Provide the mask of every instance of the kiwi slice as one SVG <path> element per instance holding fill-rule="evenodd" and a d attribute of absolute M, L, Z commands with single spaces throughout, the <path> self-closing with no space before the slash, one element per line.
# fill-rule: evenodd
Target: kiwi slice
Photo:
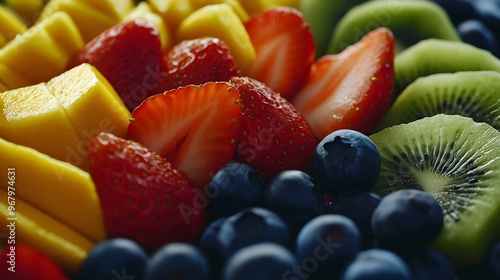
<path fill-rule="evenodd" d="M 429 117 L 437 114 L 460 115 L 471 118 L 477 122 L 485 122 L 500 131 L 500 72 L 492 71 L 464 71 L 464 72 L 432 74 L 428 76 L 419 78 L 408 86 L 395 101 L 391 107 L 381 120 L 375 131 L 398 124 L 411 122 L 425 117 Z"/>
<path fill-rule="evenodd" d="M 489 52 L 469 44 L 462 42 L 457 42 L 438 39 L 426 39 L 406 49 L 402 52 L 396 55 L 394 63 L 394 85 L 393 94 L 395 98 L 411 83 L 419 77 L 426 76 L 437 73 L 452 73 L 462 71 L 474 71 L 487 70 L 500 72 L 500 60 Z"/>
<path fill-rule="evenodd" d="M 371 31 L 379 27 L 385 27 L 390 29 L 394 34 L 398 46 L 408 47 L 424 39 L 433 38 L 455 41 L 460 41 L 460 38 L 446 12 L 436 3 L 429 1 L 414 1 L 386 0 L 384 1 L 369 1 L 351 8 L 341 19 L 334 30 L 332 36 L 327 52 L 332 54 L 339 53 L 348 46 L 353 44 L 358 41 L 365 35 Z"/>
<path fill-rule="evenodd" d="M 457 115 L 440 114 L 411 122 L 390 127 L 370 136 L 381 153 L 381 172 L 373 189 L 383 195 L 402 189 L 414 188 L 423 190 L 431 194 L 438 200 L 444 211 L 444 227 L 438 238 L 434 241 L 433 246 L 447 256 L 458 267 L 479 263 L 494 243 L 500 238 L 500 132 L 486 123 L 478 123 L 469 118 Z"/>

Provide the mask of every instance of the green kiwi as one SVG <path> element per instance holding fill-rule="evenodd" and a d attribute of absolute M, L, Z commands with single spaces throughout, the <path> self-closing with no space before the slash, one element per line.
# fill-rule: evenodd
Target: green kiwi
<path fill-rule="evenodd" d="M 500 131 L 500 72 L 492 71 L 464 71 L 453 73 L 439 73 L 419 78 L 412 83 L 404 90 L 381 120 L 375 131 L 378 131 L 384 128 L 403 123 L 407 123 L 421 118 L 431 116 L 442 113 L 451 115 L 456 114 L 472 118 L 475 122 L 485 122 Z"/>
<path fill-rule="evenodd" d="M 334 30 L 326 53 L 336 54 L 340 52 L 348 46 L 353 44 L 360 40 L 364 35 L 379 27 L 388 27 L 393 33 L 399 46 L 408 47 L 424 39 L 433 38 L 455 41 L 460 41 L 460 38 L 446 12 L 437 4 L 430 1 L 414 1 L 387 0 L 383 1 L 369 1 L 351 8 L 341 19 Z"/>
<path fill-rule="evenodd" d="M 500 132 L 486 123 L 478 123 L 469 118 L 457 115 L 438 114 L 405 124 L 390 127 L 370 136 L 381 153 L 381 168 L 380 175 L 374 186 L 374 190 L 384 195 L 400 189 L 414 188 L 423 190 L 434 196 L 443 208 L 444 216 L 444 228 L 432 246 L 442 252 L 458 267 L 479 263 L 494 243 L 499 241 L 500 229 Z"/>
<path fill-rule="evenodd" d="M 395 99 L 410 83 L 419 77 L 425 76 L 437 73 L 451 73 L 461 71 L 474 71 L 487 70 L 500 72 L 500 60 L 487 51 L 463 42 L 456 42 L 437 39 L 426 39 L 408 48 L 402 52 L 396 55 L 394 63 L 394 86 L 393 95 Z"/>

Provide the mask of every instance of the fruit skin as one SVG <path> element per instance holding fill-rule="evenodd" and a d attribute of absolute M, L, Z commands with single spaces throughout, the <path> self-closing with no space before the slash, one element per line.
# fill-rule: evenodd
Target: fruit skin
<path fill-rule="evenodd" d="M 141 104 L 132 114 L 132 120 L 128 127 L 127 138 L 138 142 L 164 157 L 180 170 L 187 174 L 197 188 L 204 189 L 216 172 L 231 161 L 236 151 L 237 145 L 241 132 L 241 121 L 242 117 L 240 97 L 236 88 L 225 82 L 209 82 L 202 85 L 193 85 L 182 87 L 151 97 Z"/>
<path fill-rule="evenodd" d="M 196 196 L 192 183 L 186 175 L 160 156 L 138 143 L 116 137 L 108 133 L 101 133 L 94 140 L 89 151 L 90 172 L 96 185 L 104 215 L 104 220 L 107 232 L 110 238 L 117 237 L 128 238 L 140 244 L 146 250 L 150 252 L 169 242 L 194 242 L 201 235 L 206 219 L 203 209 L 198 210 L 195 206 Z"/>
<path fill-rule="evenodd" d="M 168 73 L 166 76 L 164 89 L 169 90 L 174 89 L 180 86 L 184 86 L 192 84 L 197 85 L 212 81 L 226 81 L 233 76 L 238 75 L 238 70 L 233 57 L 227 45 L 219 39 L 211 37 L 204 37 L 195 39 L 183 41 L 172 48 L 169 52 L 167 56 Z"/>
<path fill-rule="evenodd" d="M 392 97 L 394 62 L 394 46 L 395 40 L 391 30 L 384 28 L 378 28 L 364 36 L 360 41 L 336 55 L 326 55 L 317 60 L 312 66 L 306 83 L 299 92 L 292 100 L 298 111 L 302 113 L 317 137 L 322 139 L 331 132 L 340 129 L 353 129 L 369 135 L 390 106 Z"/>
<path fill-rule="evenodd" d="M 122 276 L 126 275 L 132 277 L 137 277 L 141 278 L 144 272 L 149 258 L 147 254 L 139 244 L 131 240 L 123 238 L 112 238 L 97 244 L 87 256 L 80 269 L 76 279 L 81 280 L 93 279 L 94 280 L 108 280 L 118 276 Z"/>
<path fill-rule="evenodd" d="M 314 159 L 314 170 L 313 174 L 316 179 L 318 188 L 324 191 L 334 195 L 349 191 L 369 191 L 379 176 L 381 165 L 380 154 L 377 147 L 369 137 L 357 131 L 348 129 L 341 129 L 333 132 L 326 136 L 316 147 Z"/>
<path fill-rule="evenodd" d="M 25 244 L 17 244 L 14 246 L 4 246 L 0 252 L 0 278 L 3 279 L 15 280 L 36 279 L 67 280 L 68 278 L 56 263 L 46 255 L 34 248 Z M 13 266 L 9 264 L 10 258 L 9 254 L 15 254 L 15 258 L 18 262 L 15 261 Z M 11 248 L 16 248 L 12 252 Z"/>
<path fill-rule="evenodd" d="M 163 92 L 162 84 L 167 71 L 165 56 L 162 50 L 161 41 L 158 28 L 153 23 L 141 18 L 137 18 L 117 24 L 101 33 L 89 42 L 74 55 L 68 65 L 68 70 L 83 63 L 88 63 L 96 67 L 99 71 L 110 83 L 131 112 L 144 100 L 150 96 Z"/>
<path fill-rule="evenodd" d="M 495 55 L 498 55 L 498 43 L 496 38 L 494 34 L 485 24 L 478 20 L 472 19 L 461 23 L 457 26 L 457 30 L 461 39 L 465 42 L 480 48 L 488 51 Z"/>
<path fill-rule="evenodd" d="M 302 13 L 293 8 L 287 7 L 276 7 L 255 15 L 245 22 L 245 26 L 256 53 L 256 59 L 251 62 L 249 66 L 242 74 L 265 84 L 276 92 L 280 93 L 283 97 L 290 100 L 299 90 L 304 84 L 307 78 L 310 68 L 314 61 L 315 53 L 314 39 L 307 22 Z"/>
<path fill-rule="evenodd" d="M 221 273 L 224 263 L 225 263 L 222 244 L 220 242 L 218 238 L 219 233 L 220 229 L 227 219 L 227 217 L 223 217 L 217 219 L 209 224 L 205 229 L 201 237 L 200 238 L 198 246 L 209 261 L 211 279 L 221 279 Z"/>
<path fill-rule="evenodd" d="M 234 77 L 229 80 L 239 92 L 241 97 L 242 111 L 242 132 L 235 160 L 249 165 L 258 171 L 266 181 L 279 172 L 285 170 L 292 169 L 310 172 L 312 168 L 312 161 L 314 154 L 314 150 L 318 142 L 307 122 L 296 108 L 289 102 L 273 90 L 257 80 L 247 77 Z"/>
<path fill-rule="evenodd" d="M 457 279 L 457 273 L 451 262 L 448 258 L 438 251 L 434 249 L 430 248 L 424 248 L 424 249 L 413 252 L 409 254 L 405 254 L 402 256 L 404 260 L 411 272 L 414 280 L 443 279 Z"/>
<path fill-rule="evenodd" d="M 351 280 L 374 279 L 388 279 L 407 280 L 411 280 L 412 278 L 409 268 L 399 256 L 389 251 L 378 249 L 371 249 L 359 253 L 351 264 L 347 267 L 340 280 Z"/>

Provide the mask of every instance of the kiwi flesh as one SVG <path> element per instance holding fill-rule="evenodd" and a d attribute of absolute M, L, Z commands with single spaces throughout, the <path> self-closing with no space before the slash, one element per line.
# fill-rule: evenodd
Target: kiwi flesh
<path fill-rule="evenodd" d="M 500 72 L 500 60 L 491 53 L 487 51 L 463 42 L 457 42 L 438 39 L 425 39 L 401 52 L 396 55 L 394 63 L 394 82 L 393 95 L 395 99 L 407 86 L 420 77 L 438 73 L 452 73 L 462 71 L 476 71 L 487 70 Z"/>
<path fill-rule="evenodd" d="M 457 115 L 438 114 L 405 124 L 390 127 L 370 136 L 371 140 L 375 143 L 381 154 L 381 168 L 380 175 L 373 189 L 383 195 L 402 189 L 414 188 L 423 190 L 434 196 L 442 206 L 444 214 L 444 228 L 432 246 L 446 255 L 457 268 L 479 263 L 494 243 L 500 240 L 500 132 L 486 123 L 478 123 L 469 118 Z"/>
<path fill-rule="evenodd" d="M 340 20 L 334 30 L 326 53 L 334 54 L 339 53 L 348 46 L 357 42 L 365 35 L 371 31 L 379 27 L 388 27 L 393 33 L 399 46 L 408 47 L 424 39 L 433 38 L 455 41 L 460 41 L 460 38 L 445 10 L 435 3 L 430 1 L 414 1 L 387 0 L 383 1 L 367 1 L 350 9 Z"/>
<path fill-rule="evenodd" d="M 472 118 L 475 122 L 485 122 L 500 131 L 500 72 L 492 71 L 464 71 L 453 73 L 440 73 L 418 78 L 405 89 L 397 98 L 388 111 L 381 120 L 375 131 L 398 124 L 406 123 L 438 114 L 459 115 Z"/>

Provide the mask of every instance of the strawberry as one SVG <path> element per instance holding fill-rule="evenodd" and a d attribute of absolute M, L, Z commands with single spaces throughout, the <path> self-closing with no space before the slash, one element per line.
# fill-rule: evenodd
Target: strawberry
<path fill-rule="evenodd" d="M 267 10 L 253 16 L 250 20 L 245 23 L 245 26 L 256 52 L 256 58 L 251 64 L 249 68 L 242 74 L 260 81 L 264 83 L 275 91 L 280 93 L 284 97 L 288 99 L 292 98 L 298 91 L 305 81 L 315 57 L 315 46 L 313 36 L 309 26 L 302 13 L 295 9 L 290 7 L 279 7 Z"/>
<path fill-rule="evenodd" d="M 124 102 L 128 109 L 131 111 L 140 104 L 143 100 L 152 95 L 163 92 L 162 88 L 164 77 L 167 72 L 167 67 L 165 55 L 161 48 L 161 42 L 159 32 L 157 28 L 154 24 L 143 19 L 135 19 L 126 22 L 120 23 L 105 31 L 89 42 L 77 53 L 71 59 L 68 67 L 71 68 L 82 63 L 89 63 L 98 69 L 101 73 L 110 83 Z"/>
<path fill-rule="evenodd" d="M 241 126 L 241 108 L 238 91 L 226 82 L 208 82 L 201 85 L 192 85 L 178 88 L 150 98 L 143 102 L 132 114 L 133 120 L 128 126 L 127 138 L 135 140 L 163 156 L 181 170 L 185 172 L 198 188 L 204 188 L 218 170 L 232 159 L 236 149 Z"/>
<path fill-rule="evenodd" d="M 292 102 L 307 120 L 317 137 L 321 139 L 333 131 L 344 128 L 356 130 L 369 135 L 390 106 L 392 98 L 394 54 L 394 48 L 395 42 L 394 37 L 390 30 L 382 27 L 370 32 L 358 42 L 348 47 L 339 54 L 331 55 L 325 55 L 318 59 L 312 67 L 306 83 Z"/>
<path fill-rule="evenodd" d="M 229 78 L 238 74 L 238 70 L 233 57 L 227 45 L 219 39 L 210 37 L 204 37 L 191 40 L 186 40 L 174 46 L 169 52 L 167 56 L 168 72 L 165 85 L 166 90 L 174 89 L 178 87 L 192 84 L 196 85 L 211 81 L 227 81 Z"/>
<path fill-rule="evenodd" d="M 63 272 L 59 266 L 50 258 L 30 245 L 24 244 L 17 244 L 13 245 L 5 245 L 0 252 L 0 279 L 19 280 L 33 279 L 52 280 L 64 280 L 69 279 Z"/>
<path fill-rule="evenodd" d="M 306 121 L 291 103 L 263 83 L 248 77 L 234 77 L 230 80 L 239 91 L 243 108 L 242 133 L 238 147 L 238 152 L 235 159 L 240 162 L 248 164 L 261 173 L 265 181 L 281 171 L 291 169 L 301 170 L 310 173 L 314 152 L 318 142 Z"/>
<path fill-rule="evenodd" d="M 109 238 L 121 237 L 133 240 L 150 252 L 169 242 L 195 242 L 202 232 L 205 225 L 205 213 L 196 203 L 200 193 L 196 193 L 192 183 L 187 176 L 162 157 L 136 142 L 119 138 L 111 134 L 102 132 L 92 141 L 88 156 L 90 163 L 90 173 L 95 183 L 103 211 L 105 225 Z"/>

